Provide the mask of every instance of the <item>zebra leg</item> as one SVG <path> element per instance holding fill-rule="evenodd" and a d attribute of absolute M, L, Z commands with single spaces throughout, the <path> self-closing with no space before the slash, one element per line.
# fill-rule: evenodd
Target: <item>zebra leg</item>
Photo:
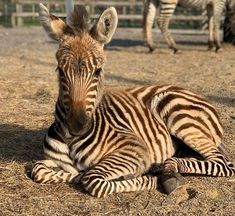
<path fill-rule="evenodd" d="M 224 6 L 225 5 L 217 5 L 217 7 L 215 7 L 214 12 L 214 40 L 216 48 L 216 52 L 218 52 L 222 51 L 222 49 L 220 39 L 220 18 L 221 18 Z"/>
<path fill-rule="evenodd" d="M 198 139 L 189 140 L 185 143 L 194 150 L 198 152 L 205 160 L 201 160 L 194 158 L 179 158 L 173 157 L 166 160 L 164 164 L 163 179 L 163 187 L 165 187 L 165 191 L 168 193 L 172 192 L 175 188 L 172 188 L 169 184 L 172 183 L 168 180 L 175 177 L 177 173 L 186 174 L 196 174 L 212 176 L 224 176 L 226 177 L 235 175 L 235 168 L 232 163 L 228 161 L 225 157 L 218 149 L 212 141 L 208 140 L 204 137 L 198 137 Z M 165 182 L 164 178 L 169 181 L 169 183 Z M 168 187 L 171 187 L 169 191 Z"/>
<path fill-rule="evenodd" d="M 207 6 L 206 10 L 207 8 L 208 24 L 209 31 L 208 42 L 208 50 L 212 50 L 214 46 L 214 42 L 213 29 L 213 9 L 211 5 L 207 5 Z"/>
<path fill-rule="evenodd" d="M 71 183 L 78 175 L 78 174 L 66 172 L 65 171 L 61 169 L 58 171 L 53 170 L 53 168 L 59 168 L 57 164 L 52 160 L 40 160 L 42 161 L 37 161 L 33 166 L 31 173 L 31 180 L 32 178 L 34 182 L 39 183 L 62 183 L 60 182 Z"/>
<path fill-rule="evenodd" d="M 156 8 L 157 6 L 155 1 L 153 0 L 145 0 L 144 2 L 144 6 L 143 23 L 143 31 L 144 37 L 146 41 L 147 45 L 149 49 L 149 52 L 153 52 L 155 48 L 154 48 L 152 36 L 152 29 L 156 13 Z"/>
<path fill-rule="evenodd" d="M 113 153 L 104 159 L 94 167 L 84 174 L 83 178 L 81 180 L 83 184 L 86 191 L 90 194 L 96 197 L 104 197 L 110 194 L 114 193 L 135 191 L 148 190 L 156 189 L 157 185 L 157 176 L 143 175 L 146 171 L 144 167 L 145 167 L 146 159 L 141 158 L 141 156 L 136 153 L 135 149 L 130 150 L 125 149 L 121 152 Z"/>
<path fill-rule="evenodd" d="M 179 51 L 177 47 L 176 46 L 175 42 L 169 30 L 169 23 L 170 19 L 172 16 L 174 12 L 176 5 L 175 3 L 168 3 L 164 4 L 160 4 L 160 15 L 158 19 L 157 18 L 157 23 L 160 29 L 163 34 L 166 41 L 170 49 L 173 49 L 174 53 L 176 53 Z"/>

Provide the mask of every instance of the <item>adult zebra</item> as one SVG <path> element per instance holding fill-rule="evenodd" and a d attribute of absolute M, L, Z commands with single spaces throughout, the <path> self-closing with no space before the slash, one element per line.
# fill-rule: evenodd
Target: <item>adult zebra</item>
<path fill-rule="evenodd" d="M 226 0 L 144 0 L 144 34 L 146 39 L 147 45 L 151 53 L 154 49 L 152 38 L 152 31 L 151 33 L 153 23 L 156 13 L 156 9 L 159 5 L 159 16 L 157 20 L 158 26 L 163 34 L 166 41 L 170 49 L 173 49 L 174 53 L 178 52 L 178 49 L 174 40 L 169 30 L 169 23 L 177 5 L 185 8 L 189 8 L 202 6 L 206 6 L 207 13 L 208 19 L 209 35 L 208 42 L 208 50 L 212 50 L 215 45 L 215 51 L 217 52 L 221 50 L 220 36 L 219 33 L 220 25 L 220 21 L 225 5 Z"/>
<path fill-rule="evenodd" d="M 44 141 L 44 153 L 46 160 L 36 162 L 32 169 L 31 177 L 35 182 L 42 183 L 81 181 L 87 191 L 93 196 L 102 197 L 112 193 L 156 188 L 158 178 L 150 172 L 155 168 L 164 164 L 161 168 L 163 184 L 168 194 L 178 186 L 177 173 L 184 173 L 201 174 L 213 176 L 234 176 L 235 168 L 224 156 L 221 142 L 222 128 L 216 112 L 212 105 L 200 97 L 186 90 L 169 85 L 159 86 L 154 85 L 125 88 L 114 88 L 108 89 L 103 87 L 103 69 L 105 58 L 103 47 L 105 43 L 109 42 L 117 26 L 117 14 L 115 8 L 109 8 L 103 12 L 94 26 L 89 28 L 89 20 L 85 8 L 81 6 L 76 6 L 69 22 L 70 26 L 66 25 L 62 20 L 50 14 L 45 6 L 40 4 L 40 19 L 49 36 L 60 41 L 59 49 L 56 54 L 58 65 L 59 93 L 56 105 L 55 118 L 54 122 L 49 129 Z M 200 159 L 192 158 L 181 158 L 173 157 L 178 149 L 182 148 L 182 141 L 200 155 Z M 173 135 L 177 141 L 178 138 L 181 142 L 173 142 Z"/>

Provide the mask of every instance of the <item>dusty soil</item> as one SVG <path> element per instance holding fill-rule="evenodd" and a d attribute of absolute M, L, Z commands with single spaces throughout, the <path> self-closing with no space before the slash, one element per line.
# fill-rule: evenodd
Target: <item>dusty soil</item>
<path fill-rule="evenodd" d="M 101 199 L 94 198 L 88 195 L 78 186 L 61 184 L 57 185 L 41 185 L 33 183 L 27 176 L 27 171 L 32 161 L 42 158 L 42 143 L 45 132 L 53 120 L 54 105 L 57 95 L 56 62 L 54 56 L 57 47 L 56 43 L 50 41 L 41 28 L 6 29 L 0 28 L 0 160 L 0 215 L 82 215 L 201 215 L 219 215 L 230 216 L 235 215 L 235 178 L 218 178 L 191 176 L 187 176 L 183 178 L 184 185 L 172 194 L 168 196 L 160 192 L 160 190 L 117 194 Z M 206 35 L 174 34 L 175 38 L 182 50 L 182 54 L 174 55 L 167 47 L 161 35 L 154 33 L 158 49 L 153 54 L 149 54 L 147 48 L 143 44 L 141 30 L 119 29 L 112 43 L 106 47 L 107 52 L 106 77 L 106 83 L 113 85 L 132 85 L 152 83 L 168 83 L 184 87 L 207 97 L 217 108 L 225 129 L 224 143 L 226 144 L 230 159 L 235 163 L 235 46 L 225 44 L 223 52 L 217 54 L 207 51 L 206 42 Z"/>

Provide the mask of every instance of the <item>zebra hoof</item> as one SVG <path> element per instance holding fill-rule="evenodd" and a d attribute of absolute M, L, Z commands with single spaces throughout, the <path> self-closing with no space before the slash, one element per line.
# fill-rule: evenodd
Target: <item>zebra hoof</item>
<path fill-rule="evenodd" d="M 169 195 L 171 193 L 180 185 L 180 179 L 179 181 L 180 174 L 176 173 L 178 174 L 167 175 L 163 175 L 161 178 L 161 184 L 165 193 Z"/>
<path fill-rule="evenodd" d="M 211 47 L 209 46 L 208 48 L 208 52 L 213 51 L 213 46 Z"/>
<path fill-rule="evenodd" d="M 219 53 L 222 52 L 223 49 L 221 47 L 217 47 L 215 51 L 217 52 L 215 53 Z"/>
<path fill-rule="evenodd" d="M 210 41 L 208 43 L 208 51 L 213 51 L 213 50 L 215 46 L 214 47 L 214 42 Z"/>
<path fill-rule="evenodd" d="M 174 54 L 178 54 L 182 53 L 182 51 L 178 49 L 175 49 L 173 50 Z"/>
<path fill-rule="evenodd" d="M 149 53 L 153 53 L 155 49 L 154 47 L 149 47 Z"/>

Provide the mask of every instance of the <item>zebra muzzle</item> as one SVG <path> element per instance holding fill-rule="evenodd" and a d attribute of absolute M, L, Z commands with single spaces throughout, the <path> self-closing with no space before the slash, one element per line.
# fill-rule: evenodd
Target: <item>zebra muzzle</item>
<path fill-rule="evenodd" d="M 88 115 L 86 114 L 85 110 L 81 109 L 80 109 L 75 112 L 72 113 L 68 119 L 68 128 L 70 133 L 74 135 L 80 135 L 87 131 L 89 128 L 90 123 L 90 119 Z"/>

